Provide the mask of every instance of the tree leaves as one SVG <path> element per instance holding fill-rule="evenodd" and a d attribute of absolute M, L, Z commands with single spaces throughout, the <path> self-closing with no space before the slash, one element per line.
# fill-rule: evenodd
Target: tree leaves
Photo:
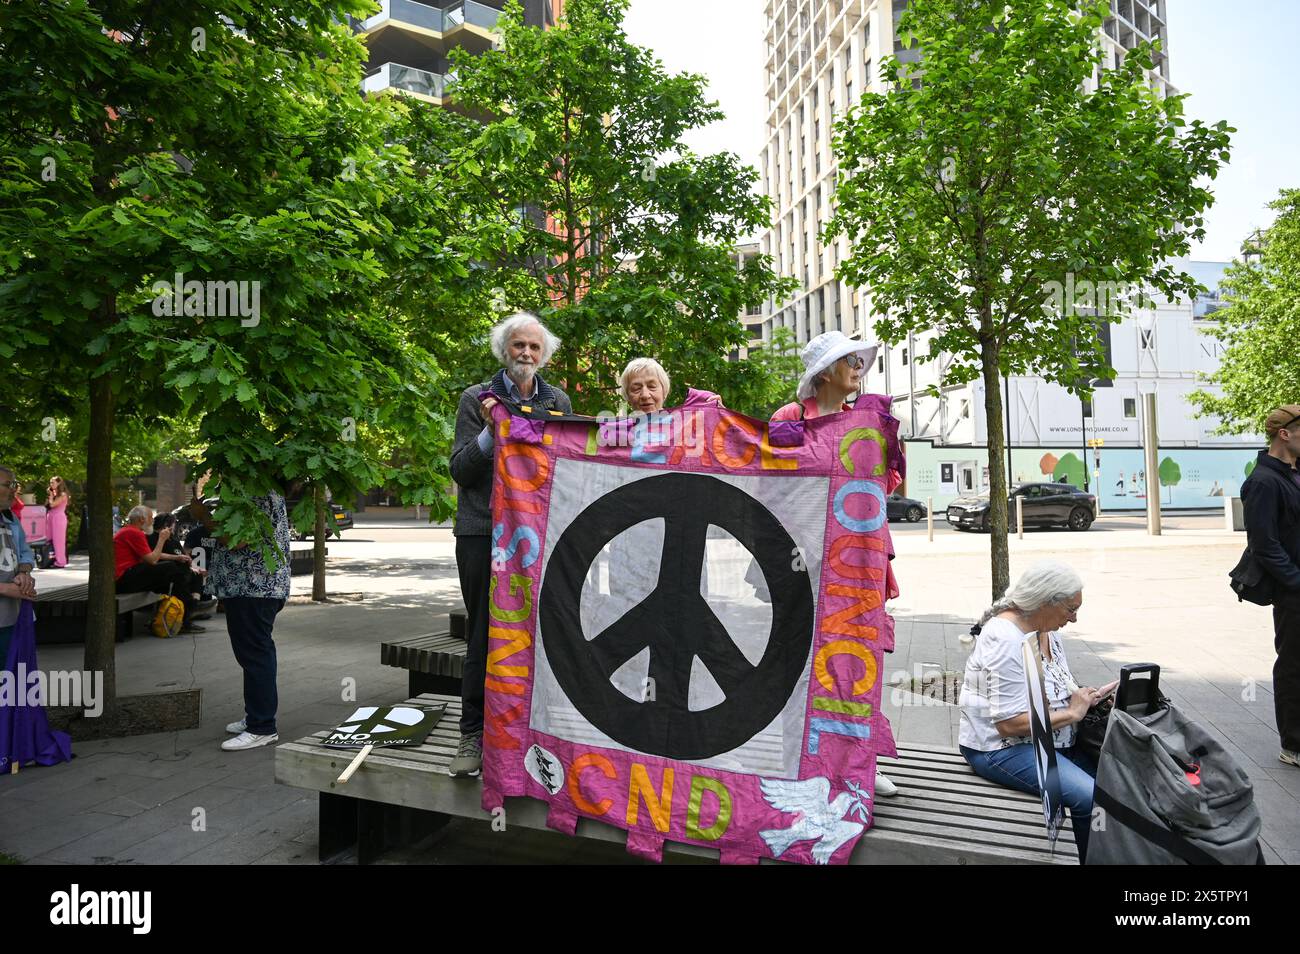
<path fill-rule="evenodd" d="M 1199 416 L 1216 415 L 1222 420 L 1215 433 L 1259 433 L 1269 412 L 1281 404 L 1294 403 L 1300 391 L 1300 362 L 1293 357 L 1290 344 L 1300 332 L 1300 188 L 1284 189 L 1269 207 L 1279 212 L 1273 226 L 1248 241 L 1246 250 L 1259 258 L 1232 263 L 1227 270 L 1220 290 L 1227 304 L 1213 314 L 1214 325 L 1204 331 L 1224 345 L 1218 370 L 1206 378 L 1210 387 L 1189 396 Z"/>
<path fill-rule="evenodd" d="M 485 193 L 500 196 L 490 219 L 501 239 L 488 261 L 489 284 L 509 289 L 508 307 L 537 309 L 565 344 L 553 363 L 551 375 L 592 412 L 617 406 L 617 378 L 627 360 L 638 355 L 655 355 L 678 382 L 719 390 L 730 405 L 748 407 L 763 403 L 771 377 L 762 363 L 740 368 L 725 356 L 746 342 L 738 316 L 745 303 L 787 296 L 794 283 L 777 279 L 766 255 L 741 268 L 737 262 L 736 241 L 767 226 L 771 213 L 766 199 L 755 194 L 757 173 L 729 153 L 699 157 L 684 146 L 683 134 L 721 115 L 704 94 L 704 78 L 690 74 L 670 75 L 650 52 L 629 42 L 622 29 L 626 0 L 576 0 L 566 4 L 563 28 L 541 32 L 522 25 L 517 11 L 502 18 L 505 50 L 457 58 L 457 100 L 476 113 L 493 117 L 474 144 Z M 512 228 L 522 206 L 534 211 L 527 228 Z"/>
<path fill-rule="evenodd" d="M 991 482 L 1003 482 L 1000 375 L 1038 375 L 1076 391 L 1087 378 L 1108 376 L 1095 321 L 1119 321 L 1133 309 L 1133 290 L 1153 290 L 1171 298 L 1196 291 L 1196 280 L 1166 263 L 1187 253 L 1213 197 L 1202 179 L 1212 177 L 1228 151 L 1229 126 L 1195 124 L 1180 130 L 1183 96 L 1154 97 L 1142 71 L 1151 62 L 1142 50 L 1130 52 L 1117 69 L 1103 69 L 1095 34 L 1108 10 L 1105 2 L 1085 4 L 1080 14 L 1065 0 L 912 0 L 899 27 L 921 46 L 924 83 L 862 98 L 836 126 L 835 149 L 841 176 L 823 242 L 847 236 L 853 247 L 836 276 L 850 285 L 871 288 L 877 336 L 893 344 L 918 334 L 928 346 L 920 360 L 951 355 L 945 385 L 984 378 Z M 1082 304 L 1072 290 L 1085 286 L 1110 290 L 1103 303 Z M 951 182 L 933 173 L 944 157 L 952 157 Z M 1005 517 L 994 504 L 995 537 L 1004 533 Z M 995 560 L 995 585 L 1006 576 L 1004 543 L 1002 562 Z M 895 76 L 900 64 L 889 56 L 881 75 Z M 1100 81 L 1087 88 L 1096 69 Z"/>

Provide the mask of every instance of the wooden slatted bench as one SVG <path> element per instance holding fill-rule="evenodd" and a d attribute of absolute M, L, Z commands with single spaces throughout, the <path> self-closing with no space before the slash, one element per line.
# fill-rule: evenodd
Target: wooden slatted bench
<path fill-rule="evenodd" d="M 868 863 L 998 863 L 1077 864 L 1077 851 L 1067 815 L 1054 852 L 1046 838 L 1042 799 L 994 784 L 976 775 L 959 752 L 945 747 L 899 744 L 900 759 L 880 759 L 879 768 L 900 788 L 897 796 L 875 800 L 875 823 L 867 837 L 887 833 Z"/>
<path fill-rule="evenodd" d="M 448 710 L 422 746 L 375 749 L 346 785 L 335 781 L 354 753 L 320 745 L 328 729 L 276 747 L 275 779 L 279 783 L 319 792 L 319 858 L 325 862 L 355 847 L 358 863 L 370 863 L 386 849 L 413 842 L 443 826 L 452 816 L 491 821 L 481 807 L 481 783 L 476 779 L 452 779 L 446 772 L 457 748 L 460 696 L 424 694 L 406 701 L 412 704 L 445 704 Z M 900 759 L 881 764 L 900 789 L 898 796 L 875 801 L 875 826 L 861 838 L 851 857 L 852 864 L 1024 864 L 1077 864 L 1076 851 L 1067 823 L 1053 855 L 1046 840 L 1040 799 L 994 785 L 974 775 L 958 753 L 934 747 L 900 746 Z M 532 798 L 507 798 L 506 811 L 509 825 L 546 831 L 547 804 Z M 579 819 L 575 836 L 624 843 L 626 831 L 591 819 Z M 665 851 L 717 858 L 717 849 L 665 841 Z"/>
<path fill-rule="evenodd" d="M 412 697 L 425 693 L 432 693 L 459 696 L 466 649 L 465 635 L 466 615 L 461 611 L 452 611 L 448 630 L 420 635 L 381 643 L 381 664 L 408 670 L 408 692 Z"/>
<path fill-rule="evenodd" d="M 311 543 L 304 546 L 296 546 L 291 544 L 290 553 L 290 566 L 291 576 L 307 575 L 314 573 L 314 547 Z M 326 558 L 329 552 L 327 547 L 325 553 Z"/>
<path fill-rule="evenodd" d="M 34 600 L 36 616 L 36 641 L 40 644 L 84 642 L 88 599 L 88 582 L 51 590 L 40 590 Z M 162 598 L 162 594 L 152 592 L 116 594 L 116 640 L 121 641 L 130 637 L 132 630 L 132 615 L 135 610 L 153 606 Z"/>

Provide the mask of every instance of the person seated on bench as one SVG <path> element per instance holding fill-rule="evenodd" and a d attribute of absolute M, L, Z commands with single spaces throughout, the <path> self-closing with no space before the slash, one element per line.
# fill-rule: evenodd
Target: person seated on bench
<path fill-rule="evenodd" d="M 171 513 L 157 513 L 153 520 L 153 532 L 148 536 L 147 541 L 151 549 L 157 545 L 160 531 L 165 528 L 172 534 L 163 545 L 163 554 L 190 556 L 189 547 L 182 547 L 176 537 L 175 518 Z M 189 588 L 195 595 L 196 604 L 203 602 L 203 594 L 205 586 L 206 570 L 195 569 L 191 556 Z M 200 612 L 193 618 L 197 619 L 207 618 L 211 615 Z"/>
<path fill-rule="evenodd" d="M 13 471 L 0 464 L 0 670 L 7 665 L 8 652 L 22 599 L 33 599 L 36 595 L 36 588 L 31 573 L 35 559 L 19 520 L 11 509 L 18 487 Z"/>
<path fill-rule="evenodd" d="M 153 520 L 153 511 L 148 507 L 142 505 L 131 508 L 126 523 L 114 536 L 116 593 L 120 594 L 146 592 L 169 593 L 182 601 L 184 612 L 181 633 L 203 632 L 203 628 L 193 624 L 192 617 L 196 601 L 191 586 L 191 560 L 187 556 L 165 552 L 165 547 L 171 536 L 171 531 L 165 528 L 159 531 L 155 545 L 151 548 L 144 530 Z"/>
<path fill-rule="evenodd" d="M 1075 745 L 1076 726 L 1102 696 L 1098 689 L 1079 686 L 1072 676 L 1059 630 L 1068 622 L 1075 621 L 1082 602 L 1082 580 L 1072 568 L 1059 562 L 1041 561 L 1033 565 L 983 615 L 972 631 L 979 637 L 965 667 L 958 748 L 976 773 L 985 779 L 1031 794 L 1040 795 L 1035 752 L 1030 733 L 1029 702 L 1021 648 L 1028 634 L 1037 634 L 1043 661 L 1043 674 L 1053 733 L 1063 801 L 1069 809 L 1080 861 L 1085 859 L 1091 819 L 1096 762 Z"/>

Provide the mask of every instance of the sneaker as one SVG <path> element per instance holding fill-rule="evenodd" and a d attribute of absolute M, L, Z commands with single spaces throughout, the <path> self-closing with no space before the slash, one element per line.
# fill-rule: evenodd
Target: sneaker
<path fill-rule="evenodd" d="M 1293 766 L 1300 767 L 1300 752 L 1283 749 L 1279 754 L 1279 758 L 1282 762 Z"/>
<path fill-rule="evenodd" d="M 875 777 L 875 795 L 881 797 L 890 797 L 896 795 L 899 790 L 895 784 L 882 773 L 878 771 Z"/>
<path fill-rule="evenodd" d="M 190 623 L 181 628 L 180 634 L 189 634 L 205 632 L 205 627 L 200 626 Z"/>
<path fill-rule="evenodd" d="M 226 730 L 228 733 L 237 735 L 246 731 L 246 719 L 242 719 L 238 721 L 231 723 L 226 726 Z"/>
<path fill-rule="evenodd" d="M 456 756 L 450 763 L 448 772 L 451 777 L 470 777 L 479 775 L 482 767 L 482 734 L 480 732 L 468 735 L 461 735 Z"/>
<path fill-rule="evenodd" d="M 244 731 L 237 736 L 222 743 L 222 749 L 228 751 L 238 751 L 263 746 L 278 741 L 278 733 L 259 735 Z"/>

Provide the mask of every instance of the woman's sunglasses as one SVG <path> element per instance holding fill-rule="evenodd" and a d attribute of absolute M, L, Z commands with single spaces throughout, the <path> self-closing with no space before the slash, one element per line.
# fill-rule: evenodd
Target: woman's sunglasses
<path fill-rule="evenodd" d="M 850 354 L 845 356 L 843 360 L 847 363 L 850 368 L 856 370 L 866 367 L 866 359 L 858 354 Z"/>

